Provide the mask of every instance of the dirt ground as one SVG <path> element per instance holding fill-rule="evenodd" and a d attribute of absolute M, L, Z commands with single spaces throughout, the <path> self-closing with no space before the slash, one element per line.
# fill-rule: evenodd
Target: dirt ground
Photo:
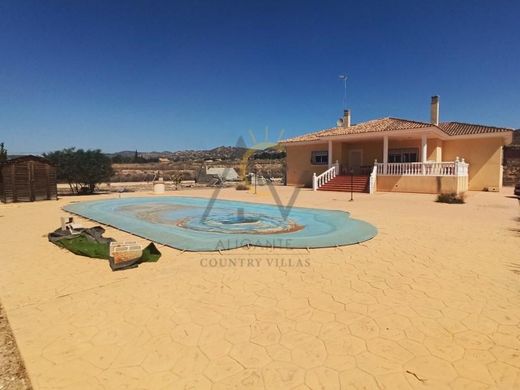
<path fill-rule="evenodd" d="M 20 390 L 33 389 L 27 376 L 26 371 L 8 322 L 0 303 L 0 386 L 0 390 Z"/>
<path fill-rule="evenodd" d="M 242 248 L 219 252 L 186 252 L 160 245 L 161 260 L 122 272 L 112 272 L 107 262 L 76 256 L 48 242 L 47 233 L 56 229 L 67 214 L 61 207 L 76 201 L 109 200 L 141 196 L 162 198 L 151 191 L 62 198 L 58 200 L 0 205 L 0 251 L 10 256 L 0 256 L 0 297 L 33 387 L 41 390 L 172 389 L 219 390 L 304 390 L 377 389 L 381 390 L 520 389 L 520 317 L 519 206 L 511 187 L 498 192 L 468 192 L 465 205 L 435 203 L 435 195 L 394 193 L 355 194 L 351 203 L 350 194 L 283 187 L 277 188 L 278 202 L 267 188 L 259 186 L 257 193 L 226 188 L 217 192 L 212 188 L 169 191 L 164 196 L 186 196 L 285 205 L 317 209 L 342 210 L 377 227 L 377 237 L 358 245 L 302 250 L 279 248 Z M 149 242 L 107 225 L 105 236 L 121 241 Z M 77 216 L 77 222 L 89 228 L 96 223 Z"/>

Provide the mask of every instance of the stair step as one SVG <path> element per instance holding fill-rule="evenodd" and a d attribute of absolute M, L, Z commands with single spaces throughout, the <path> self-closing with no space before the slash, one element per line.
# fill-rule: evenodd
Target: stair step
<path fill-rule="evenodd" d="M 350 189 L 347 190 L 345 189 L 324 188 L 320 188 L 317 190 L 322 191 L 326 191 L 343 192 L 347 193 L 349 192 L 364 193 L 368 193 L 368 190 L 362 189 L 355 189 L 351 191 Z"/>
<path fill-rule="evenodd" d="M 319 188 L 339 188 L 348 189 L 352 188 L 363 189 L 368 188 L 368 186 L 323 186 Z"/>
<path fill-rule="evenodd" d="M 346 183 L 351 184 L 349 183 L 360 184 L 365 184 L 369 182 L 367 181 L 351 181 L 353 182 L 349 181 L 330 181 L 326 183 Z"/>
<path fill-rule="evenodd" d="M 352 185 L 348 184 L 341 184 L 336 183 L 332 184 L 326 184 L 320 187 L 366 187 L 367 185 L 368 184 L 363 184 L 355 185 L 357 184 Z"/>
<path fill-rule="evenodd" d="M 325 187 L 332 186 L 351 187 L 364 187 L 368 186 L 368 183 L 364 184 L 352 184 L 354 185 L 348 184 L 335 183 L 333 184 L 326 184 L 321 187 Z"/>
<path fill-rule="evenodd" d="M 369 176 L 361 176 L 339 175 L 330 180 L 319 188 L 318 190 L 325 191 L 350 192 L 364 193 L 368 193 L 369 183 Z"/>
<path fill-rule="evenodd" d="M 341 190 L 345 191 L 349 191 L 352 189 L 349 187 L 321 187 L 318 189 L 331 190 L 336 190 L 341 191 Z M 364 187 L 360 187 L 358 188 L 354 187 L 353 190 L 364 191 L 368 189 Z"/>
<path fill-rule="evenodd" d="M 365 185 L 369 183 L 367 182 L 339 182 L 335 181 L 333 182 L 331 181 L 326 183 L 323 185 L 332 184 L 337 184 L 352 185 L 350 184 L 357 185 Z"/>
<path fill-rule="evenodd" d="M 330 187 L 321 187 L 318 189 L 327 189 L 344 190 L 349 190 L 352 188 L 350 187 L 338 187 L 332 186 Z M 355 190 L 365 190 L 368 188 L 364 187 L 351 187 Z"/>
<path fill-rule="evenodd" d="M 357 185 L 365 185 L 369 183 L 367 182 L 342 182 L 334 181 L 330 181 L 326 183 L 323 185 L 332 184 L 339 184 L 352 185 L 350 184 Z"/>

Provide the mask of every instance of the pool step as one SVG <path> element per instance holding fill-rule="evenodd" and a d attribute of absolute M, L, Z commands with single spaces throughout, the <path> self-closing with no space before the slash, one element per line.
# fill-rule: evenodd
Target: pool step
<path fill-rule="evenodd" d="M 369 176 L 362 176 L 358 175 L 352 177 L 348 175 L 338 175 L 317 190 L 324 191 L 354 192 L 369 193 Z"/>

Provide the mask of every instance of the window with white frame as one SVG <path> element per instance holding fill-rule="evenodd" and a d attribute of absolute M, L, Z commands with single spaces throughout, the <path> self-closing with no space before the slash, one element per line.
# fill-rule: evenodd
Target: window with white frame
<path fill-rule="evenodd" d="M 418 162 L 418 148 L 407 148 L 405 149 L 390 149 L 388 152 L 388 163 L 414 162 Z"/>
<path fill-rule="evenodd" d="M 324 165 L 328 164 L 328 151 L 312 151 L 311 154 L 311 164 L 316 165 Z"/>

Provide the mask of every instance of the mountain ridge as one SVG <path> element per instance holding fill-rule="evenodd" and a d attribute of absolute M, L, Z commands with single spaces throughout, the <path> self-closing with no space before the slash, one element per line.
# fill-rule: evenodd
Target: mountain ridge
<path fill-rule="evenodd" d="M 114 157 L 119 156 L 123 158 L 133 158 L 137 152 L 138 157 L 146 159 L 151 159 L 166 158 L 172 161 L 216 160 L 232 160 L 241 159 L 250 149 L 244 147 L 228 146 L 219 146 L 211 149 L 193 150 L 165 151 L 153 151 L 149 152 L 133 151 L 126 150 L 112 153 L 105 153 L 110 157 Z M 283 152 L 273 147 L 263 149 L 255 149 L 251 156 L 266 158 L 280 158 Z"/>

